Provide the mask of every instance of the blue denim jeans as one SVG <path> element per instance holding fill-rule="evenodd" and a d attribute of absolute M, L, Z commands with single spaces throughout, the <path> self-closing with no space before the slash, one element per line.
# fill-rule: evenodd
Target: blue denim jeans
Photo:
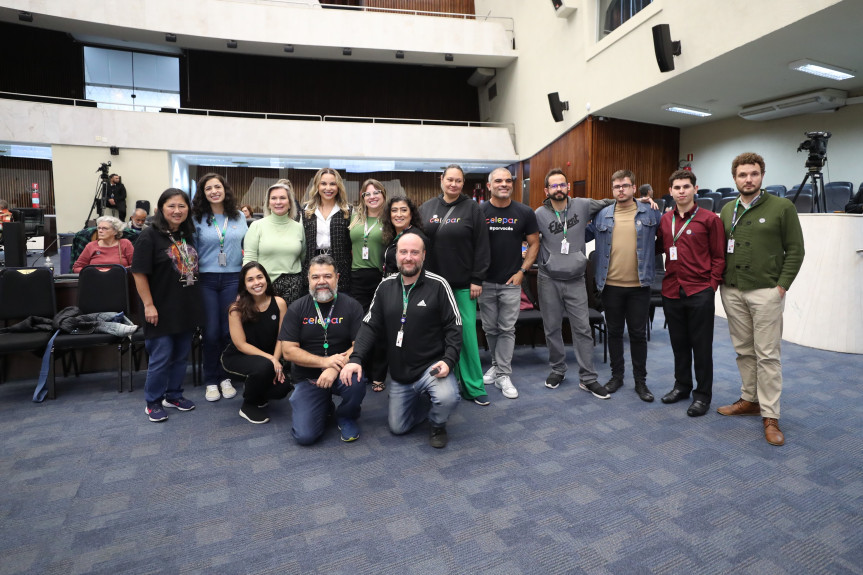
<path fill-rule="evenodd" d="M 147 375 L 145 385 L 145 398 L 148 403 L 158 402 L 163 398 L 174 399 L 181 397 L 183 392 L 183 382 L 185 377 L 192 340 L 193 332 L 189 331 L 176 334 L 146 339 L 145 346 L 149 357 Z"/>
<path fill-rule="evenodd" d="M 301 380 L 295 383 L 295 389 L 289 400 L 292 407 L 292 427 L 291 434 L 300 445 L 310 445 L 319 439 L 324 432 L 328 414 L 334 409 L 336 419 L 348 419 L 355 420 L 360 417 L 361 409 L 361 404 L 366 392 L 366 385 L 357 381 L 356 376 L 348 387 L 337 378 L 330 388 L 324 389 L 317 386 L 309 379 Z M 332 395 L 339 395 L 342 399 L 338 408 L 333 408 Z"/>
<path fill-rule="evenodd" d="M 237 296 L 239 277 L 238 273 L 200 273 L 199 278 L 200 293 L 202 298 L 205 316 L 205 320 L 202 326 L 203 332 L 203 380 L 206 385 L 216 385 L 228 376 L 222 367 L 220 360 L 222 353 L 230 341 L 228 318 L 228 308 Z"/>
<path fill-rule="evenodd" d="M 444 379 L 429 375 L 427 369 L 418 381 L 404 383 L 389 379 L 389 412 L 388 421 L 391 433 L 398 435 L 406 433 L 427 417 L 434 427 L 443 427 L 460 400 L 457 381 L 451 371 Z"/>

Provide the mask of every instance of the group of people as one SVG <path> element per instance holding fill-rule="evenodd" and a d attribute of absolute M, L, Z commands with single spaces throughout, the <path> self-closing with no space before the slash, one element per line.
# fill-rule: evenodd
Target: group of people
<path fill-rule="evenodd" d="M 383 184 L 371 179 L 362 183 L 358 208 L 349 205 L 341 176 L 333 169 L 320 169 L 308 186 L 305 203 L 298 207 L 291 181 L 281 180 L 267 190 L 268 216 L 249 224 L 225 178 L 209 173 L 200 179 L 194 201 L 179 189 L 167 189 L 158 200 L 156 215 L 136 243 L 131 268 L 144 307 L 146 346 L 151 359 L 145 389 L 149 420 L 165 421 L 165 408 L 192 410 L 195 404 L 181 395 L 186 362 L 195 328 L 203 327 L 205 397 L 209 402 L 236 395 L 231 378 L 245 380 L 240 416 L 253 423 L 267 423 L 269 402 L 291 395 L 293 438 L 305 446 L 319 439 L 332 418 L 346 443 L 359 438 L 359 417 L 367 383 L 374 392 L 389 386 L 389 428 L 401 435 L 428 418 L 432 447 L 447 445 L 446 422 L 462 397 L 483 407 L 491 403 L 485 385 L 494 385 L 506 399 L 518 397 L 511 366 L 523 282 L 535 260 L 538 268 L 537 287 L 551 370 L 544 385 L 552 390 L 564 383 L 567 367 L 560 323 L 569 318 L 581 389 L 605 400 L 624 385 L 623 329 L 627 326 L 635 391 L 644 402 L 655 399 L 647 386 L 646 331 L 657 253 L 665 256 L 662 295 L 675 362 L 675 382 L 661 401 L 672 404 L 692 396 L 688 416 L 705 415 L 712 399 L 713 294 L 720 285 L 743 382 L 740 400 L 717 411 L 724 415 L 762 415 L 767 442 L 779 445 L 784 441 L 779 426 L 781 312 L 784 297 L 803 261 L 802 235 L 793 204 L 762 192 L 764 161 L 753 153 L 735 158 L 731 169 L 741 195 L 718 216 L 696 207 L 696 175 L 683 169 L 672 174 L 668 185 L 677 207 L 662 215 L 648 196 L 636 202 L 635 174 L 624 169 L 613 174 L 611 200 L 572 199 L 565 172 L 555 168 L 545 176 L 546 201 L 535 211 L 512 199 L 514 177 L 502 167 L 488 176 L 489 201 L 479 205 L 462 193 L 465 177 L 461 167 L 448 165 L 441 177 L 441 194 L 418 207 L 406 196 L 388 198 Z M 601 385 L 593 362 L 593 345 L 588 316 L 587 266 L 594 266 L 608 328 L 611 380 Z M 492 357 L 492 366 L 483 375 L 475 330 L 477 305 Z M 584 247 L 588 236 L 596 237 L 595 263 L 588 260 Z"/>

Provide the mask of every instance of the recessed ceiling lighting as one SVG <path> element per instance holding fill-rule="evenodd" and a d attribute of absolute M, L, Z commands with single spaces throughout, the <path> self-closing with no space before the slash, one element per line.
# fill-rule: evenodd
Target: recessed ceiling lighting
<path fill-rule="evenodd" d="M 856 77 L 853 70 L 846 69 L 835 66 L 822 63 L 807 59 L 802 59 L 789 64 L 790 69 L 822 77 L 839 81 Z"/>
<path fill-rule="evenodd" d="M 709 110 L 697 108 L 692 106 L 687 106 L 676 104 L 668 104 L 661 107 L 666 111 L 701 117 L 708 117 L 713 114 Z"/>

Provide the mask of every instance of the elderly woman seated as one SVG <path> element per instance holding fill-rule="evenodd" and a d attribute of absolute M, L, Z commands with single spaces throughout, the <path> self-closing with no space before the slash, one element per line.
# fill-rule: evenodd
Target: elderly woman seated
<path fill-rule="evenodd" d="M 88 265 L 99 265 L 120 264 L 127 268 L 131 265 L 134 249 L 132 244 L 129 240 L 122 237 L 124 224 L 118 219 L 112 216 L 102 216 L 97 219 L 97 239 L 91 242 L 86 246 L 73 266 L 73 272 L 78 273 Z"/>

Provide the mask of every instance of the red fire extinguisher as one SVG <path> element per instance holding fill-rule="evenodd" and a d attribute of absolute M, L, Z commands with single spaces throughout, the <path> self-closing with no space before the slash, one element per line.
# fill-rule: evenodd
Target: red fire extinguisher
<path fill-rule="evenodd" d="M 38 183 L 32 183 L 31 187 L 31 191 L 32 207 L 35 208 L 40 208 L 40 199 L 39 188 Z"/>

